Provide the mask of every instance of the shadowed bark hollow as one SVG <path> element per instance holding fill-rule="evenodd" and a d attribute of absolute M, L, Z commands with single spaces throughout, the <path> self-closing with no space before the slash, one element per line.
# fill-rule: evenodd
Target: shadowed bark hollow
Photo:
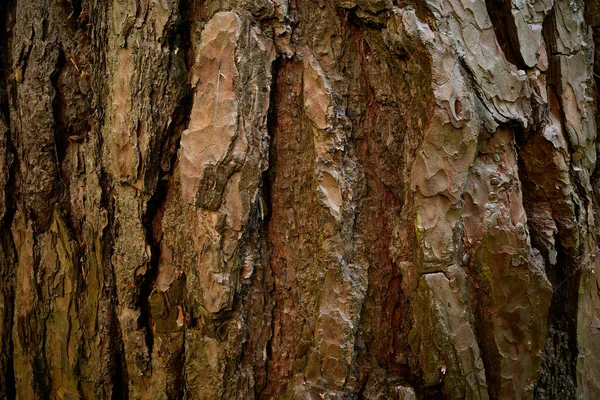
<path fill-rule="evenodd" d="M 600 197 L 597 84 L 600 80 L 600 2 L 593 0 L 207 0 L 2 0 L 0 6 L 0 399 L 514 399 L 600 399 L 600 261 L 597 257 Z"/>

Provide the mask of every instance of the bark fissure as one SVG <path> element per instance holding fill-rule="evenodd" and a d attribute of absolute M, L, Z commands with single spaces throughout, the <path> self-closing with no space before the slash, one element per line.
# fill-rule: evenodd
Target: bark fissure
<path fill-rule="evenodd" d="M 279 112 L 277 98 L 279 94 L 280 86 L 278 82 L 281 78 L 281 73 L 286 70 L 284 64 L 292 62 L 280 56 L 275 59 L 272 64 L 272 83 L 269 102 L 269 108 L 267 114 L 267 131 L 269 135 L 269 151 L 268 155 L 269 163 L 268 168 L 262 173 L 262 192 L 264 204 L 263 209 L 260 210 L 261 218 L 265 227 L 270 226 L 272 215 L 272 201 L 273 181 L 275 174 L 274 136 L 277 126 L 277 116 Z M 269 297 L 274 299 L 270 308 L 264 311 L 269 314 L 270 321 L 267 339 L 265 345 L 265 351 L 266 359 L 264 365 L 264 381 L 260 388 L 256 388 L 254 393 L 260 398 L 263 397 L 264 393 L 269 377 L 268 373 L 272 356 L 272 343 L 275 331 L 274 318 L 277 301 L 273 298 L 276 290 L 275 283 L 273 283 L 272 287 L 264 293 L 264 297 Z M 268 260 L 265 262 L 265 266 L 272 274 L 271 255 L 274 250 L 268 238 L 268 233 L 265 228 L 264 234 L 266 243 L 266 256 Z"/>
<path fill-rule="evenodd" d="M 527 67 L 518 49 L 520 49 L 517 36 L 517 28 L 515 24 L 514 18 L 511 12 L 511 0 L 485 0 L 486 5 L 497 40 L 507 60 L 513 64 L 519 69 L 526 71 Z"/>
<path fill-rule="evenodd" d="M 12 140 L 10 115 L 9 110 L 8 72 L 10 68 L 8 54 L 9 34 L 6 17 L 0 19 L 0 81 L 4 89 L 0 89 L 0 159 L 2 164 L 0 168 L 0 275 L 2 282 L 0 293 L 0 300 L 4 306 L 0 316 L 0 326 L 1 330 L 0 339 L 0 371 L 5 371 L 0 378 L 0 391 L 6 398 L 11 400 L 16 398 L 16 384 L 14 366 L 14 353 L 13 338 L 11 334 L 14 316 L 14 276 L 13 267 L 15 250 L 10 228 L 12 224 L 16 208 L 16 184 L 15 180 L 16 166 L 14 159 L 16 152 Z M 13 14 L 14 3 L 9 1 L 0 4 L 0 15 L 7 16 Z"/>

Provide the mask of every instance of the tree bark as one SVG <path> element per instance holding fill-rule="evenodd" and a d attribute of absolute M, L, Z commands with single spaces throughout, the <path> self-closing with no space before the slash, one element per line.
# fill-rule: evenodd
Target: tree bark
<path fill-rule="evenodd" d="M 0 10 L 0 399 L 177 399 L 322 398 L 413 399 L 600 398 L 600 261 L 598 255 L 600 172 L 597 168 L 597 80 L 600 76 L 600 0 L 564 0 L 319 0 L 6 0 Z"/>

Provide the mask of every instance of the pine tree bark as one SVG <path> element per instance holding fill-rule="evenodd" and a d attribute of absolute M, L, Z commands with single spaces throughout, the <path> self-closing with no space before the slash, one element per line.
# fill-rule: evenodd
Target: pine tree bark
<path fill-rule="evenodd" d="M 600 0 L 411 0 L 160 0 L 8 0 L 0 8 L 0 398 L 37 399 L 189 399 L 310 398 L 594 399 L 600 397 L 600 261 L 598 257 L 600 172 L 597 168 L 597 80 L 600 76 Z"/>

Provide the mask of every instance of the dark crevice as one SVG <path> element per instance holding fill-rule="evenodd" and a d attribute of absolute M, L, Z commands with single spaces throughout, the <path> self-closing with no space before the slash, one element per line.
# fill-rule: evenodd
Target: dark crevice
<path fill-rule="evenodd" d="M 485 2 L 496 36 L 498 42 L 507 60 L 518 68 L 524 70 L 528 69 L 519 50 L 520 46 L 518 40 L 517 28 L 511 10 L 511 5 L 509 0 L 486 0 Z"/>
<path fill-rule="evenodd" d="M 551 58 L 555 58 L 562 55 L 565 56 L 569 56 L 569 54 L 562 54 L 558 49 L 557 43 L 559 34 L 558 34 L 555 20 L 556 18 L 556 12 L 554 6 L 549 12 L 543 23 L 542 33 L 546 44 L 548 49 L 547 51 L 550 65 L 549 66 L 549 70 L 547 71 L 548 79 L 549 84 L 558 81 L 552 72 L 552 65 Z M 557 71 L 557 65 L 555 65 L 553 70 Z"/>
<path fill-rule="evenodd" d="M 127 400 L 129 396 L 128 383 L 127 369 L 126 365 L 122 337 L 120 341 L 120 346 L 117 351 L 115 359 L 115 363 L 114 367 L 115 373 L 114 373 L 112 382 L 113 384 L 113 389 L 112 393 L 111 400 Z M 118 319 L 114 322 L 118 325 Z M 121 336 L 120 331 L 118 336 Z"/>
<path fill-rule="evenodd" d="M 21 53 L 18 61 L 18 65 L 16 71 L 19 73 L 15 75 L 16 80 L 20 83 L 24 78 L 27 69 L 29 57 L 30 57 L 35 41 L 35 37 L 36 33 L 34 28 L 32 25 L 31 30 L 31 38 L 26 48 L 21 49 Z"/>
<path fill-rule="evenodd" d="M 103 169 L 101 169 L 100 178 L 102 190 L 102 198 L 101 203 L 108 217 L 107 226 L 102 236 L 102 259 L 103 273 L 105 277 L 104 295 L 108 300 L 109 304 L 118 304 L 115 273 L 112 263 L 112 256 L 114 243 L 116 235 L 116 225 L 114 215 L 115 206 L 112 200 L 112 193 L 110 181 Z M 109 347 L 109 351 L 112 356 L 109 362 L 113 364 L 113 368 L 108 370 L 112 372 L 111 380 L 112 386 L 112 400 L 127 400 L 129 395 L 128 382 L 128 377 L 123 338 L 119 320 L 117 314 L 117 310 L 114 306 L 109 310 L 110 320 L 108 326 L 110 333 L 108 339 L 110 340 Z"/>
<path fill-rule="evenodd" d="M 116 284 L 116 278 L 112 261 L 114 243 L 116 236 L 115 206 L 112 193 L 112 186 L 108 177 L 103 169 L 101 169 L 100 178 L 102 190 L 101 204 L 106 213 L 108 219 L 107 224 L 102 236 L 102 259 L 103 273 L 105 277 L 104 294 L 109 304 L 118 304 L 118 300 Z M 111 380 L 112 386 L 112 400 L 127 400 L 129 396 L 129 382 L 127 366 L 125 357 L 124 342 L 116 307 L 112 307 L 109 311 L 110 322 L 108 322 L 109 334 L 109 354 L 112 355 L 109 361 L 114 367 L 108 370 L 112 372 Z"/>
<path fill-rule="evenodd" d="M 163 165 L 164 171 L 151 198 L 147 201 L 146 210 L 142 220 L 146 235 L 146 243 L 151 247 L 151 258 L 147 270 L 140 283 L 139 304 L 141 314 L 138 321 L 139 325 L 145 329 L 145 339 L 149 354 L 151 358 L 154 345 L 152 312 L 149 299 L 153 292 L 158 274 L 158 267 L 160 256 L 160 243 L 162 238 L 161 221 L 170 184 L 180 142 L 179 139 L 182 131 L 189 122 L 193 98 L 189 89 L 174 113 L 174 123 L 170 128 L 164 144 L 165 150 L 170 152 L 169 165 Z M 176 139 L 173 147 L 169 145 L 170 138 Z"/>
<path fill-rule="evenodd" d="M 572 233 L 558 222 L 566 217 L 553 210 L 552 215 L 558 226 L 555 249 L 557 253 L 555 266 L 546 261 L 546 274 L 553 287 L 553 293 L 547 321 L 547 329 L 546 342 L 542 352 L 541 373 L 534 389 L 534 399 L 575 398 L 577 379 L 576 373 L 577 355 L 577 325 L 578 291 L 581 272 L 577 267 L 584 261 L 580 259 L 582 248 L 568 248 Z M 562 104 L 560 60 L 561 55 L 556 55 L 557 41 L 554 8 L 544 22 L 543 31 L 545 40 L 550 50 L 548 75 L 548 85 L 556 94 L 559 105 L 563 131 L 566 132 L 564 108 Z M 570 174 L 576 195 L 585 202 L 587 193 L 571 169 Z M 529 197 L 530 191 L 524 191 L 524 203 L 529 204 L 529 210 L 536 208 L 536 199 Z M 578 205 L 576 200 L 573 205 L 572 215 L 575 219 L 580 215 L 577 209 Z M 567 140 L 569 154 L 574 154 L 574 149 L 571 143 Z M 556 199 L 549 199 L 554 204 Z"/>
<path fill-rule="evenodd" d="M 575 398 L 575 358 L 570 350 L 575 348 L 575 336 L 568 333 L 575 330 L 576 326 L 571 326 L 569 315 L 576 316 L 576 302 L 571 301 L 573 291 L 572 282 L 567 284 L 568 288 L 559 287 L 571 273 L 572 261 L 569 261 L 564 248 L 560 244 L 560 238 L 557 237 L 555 249 L 557 253 L 556 262 L 552 265 L 549 253 L 549 244 L 545 240 L 545 233 L 539 223 L 535 223 L 540 205 L 550 201 L 546 194 L 539 193 L 539 186 L 529 177 L 524 158 L 529 155 L 525 152 L 519 152 L 519 178 L 522 184 L 523 202 L 527 217 L 532 246 L 539 251 L 544 260 L 546 275 L 550 281 L 554 290 L 547 318 L 547 327 L 548 331 L 542 353 L 540 368 L 540 375 L 534 389 L 534 398 L 539 399 L 562 398 Z M 528 164 L 535 165 L 535 160 L 531 160 Z M 574 305 L 575 309 L 567 311 Z M 574 281 L 578 279 L 573 275 Z"/>
<path fill-rule="evenodd" d="M 267 113 L 267 129 L 269 136 L 269 156 L 268 154 L 269 165 L 262 175 L 262 198 L 267 209 L 263 214 L 263 219 L 262 223 L 265 231 L 266 257 L 265 268 L 272 270 L 271 264 L 272 244 L 268 237 L 268 227 L 271 221 L 271 217 L 273 182 L 275 178 L 275 167 L 274 162 L 275 158 L 273 140 L 274 142 L 274 133 L 277 128 L 277 117 L 278 113 L 277 104 L 278 90 L 279 92 L 278 82 L 282 77 L 283 65 L 289 61 L 279 56 L 273 61 L 271 70 L 272 80 L 270 93 L 269 106 Z M 269 385 L 269 364 L 273 355 L 272 342 L 274 337 L 276 300 L 274 299 L 275 287 L 274 281 L 270 291 L 264 296 L 270 296 L 273 300 L 269 318 L 271 320 L 269 337 L 266 343 L 266 358 L 264 366 L 264 371 L 265 381 L 263 387 L 255 391 L 258 398 L 262 397 L 264 391 Z"/>
<path fill-rule="evenodd" d="M 5 191 L 5 211 L 0 221 L 0 278 L 3 283 L 0 293 L 3 298 L 5 320 L 0 322 L 3 326 L 3 332 L 5 336 L 1 339 L 4 346 L 0 349 L 0 368 L 6 367 L 4 375 L 0 380 L 0 393 L 4 392 L 7 399 L 16 399 L 16 383 L 14 367 L 14 349 L 12 333 L 12 327 L 14 319 L 14 309 L 15 295 L 13 266 L 16 260 L 16 252 L 12 236 L 11 228 L 16 210 L 17 198 L 16 182 L 17 164 L 14 160 L 16 151 L 11 140 L 10 129 L 4 133 L 6 138 L 6 154 L 9 164 L 7 169 L 8 179 L 4 188 L 0 188 L 0 191 Z M 4 98 L 0 98 L 0 119 L 6 116 L 4 121 L 8 127 L 8 106 Z M 0 82 L 5 83 L 4 77 L 0 73 Z M 0 23 L 0 33 L 5 31 Z M 2 13 L 2 6 L 0 6 L 0 16 Z M 5 355 L 5 360 L 1 359 Z"/>
<path fill-rule="evenodd" d="M 12 335 L 9 335 L 8 346 L 8 354 L 7 359 L 4 385 L 6 397 L 9 400 L 16 399 L 16 383 L 14 367 L 14 346 L 12 338 Z M 13 306 L 7 308 L 7 314 L 12 316 L 14 312 Z M 8 299 L 12 303 L 14 303 L 14 292 L 13 297 Z M 6 331 L 12 333 L 12 329 L 9 329 Z M 13 328 L 10 325 L 9 328 Z"/>
<path fill-rule="evenodd" d="M 81 96 L 75 91 L 70 91 L 68 87 L 69 81 L 64 79 L 68 74 L 73 73 L 73 66 L 68 60 L 64 50 L 61 46 L 54 70 L 50 77 L 51 83 L 54 93 L 52 104 L 54 143 L 53 160 L 57 169 L 59 205 L 64 214 L 63 220 L 69 231 L 69 237 L 78 243 L 82 243 L 82 229 L 79 225 L 80 221 L 73 217 L 71 211 L 70 186 L 72 176 L 76 171 L 65 158 L 73 137 L 84 138 L 89 130 L 89 125 L 86 121 L 89 116 L 90 105 L 85 98 Z M 85 104 L 85 108 L 77 107 L 76 118 L 69 117 L 69 112 L 73 112 L 74 103 Z M 79 272 L 79 265 L 74 266 Z M 76 263 L 80 258 L 75 259 Z"/>
<path fill-rule="evenodd" d="M 540 377 L 534 389 L 534 398 L 539 399 L 576 398 L 576 381 L 577 345 L 576 324 L 578 292 L 580 271 L 575 272 L 570 278 L 566 278 L 571 272 L 571 268 L 564 268 L 572 264 L 561 247 L 557 245 L 558 254 L 556 267 L 548 270 L 547 275 L 555 290 L 553 294 L 548 316 L 548 331 L 542 354 Z M 560 287 L 556 286 L 562 282 L 564 282 Z"/>
<path fill-rule="evenodd" d="M 446 398 L 443 393 L 443 382 L 436 385 L 430 386 L 423 388 L 422 392 L 423 396 L 424 399 L 433 400 L 442 400 Z"/>
<path fill-rule="evenodd" d="M 81 14 L 82 10 L 82 0 L 71 0 L 71 7 L 72 5 L 71 16 L 72 20 L 77 20 Z"/>
<path fill-rule="evenodd" d="M 193 94 L 190 82 L 177 82 L 182 91 L 182 95 L 172 115 L 172 122 L 162 140 L 158 145 L 160 149 L 161 160 L 155 173 L 160 175 L 154 192 L 146 204 L 146 211 L 142 219 L 146 235 L 146 242 L 151 250 L 151 258 L 146 272 L 139 283 L 140 290 L 137 305 L 141 312 L 138 322 L 140 328 L 145 330 L 145 341 L 150 359 L 153 357 L 154 339 L 154 324 L 150 299 L 154 291 L 159 270 L 160 252 L 160 243 L 162 239 L 162 218 L 166 204 L 167 196 L 171 184 L 182 132 L 189 124 L 193 102 Z M 193 65 L 193 59 L 188 56 L 191 49 L 191 30 L 192 24 L 190 19 L 191 7 L 191 2 L 182 2 L 179 9 L 180 17 L 180 22 L 172 25 L 165 38 L 166 44 L 171 48 L 181 48 L 181 53 L 180 57 L 170 53 L 168 71 L 172 68 L 184 67 L 186 73 L 190 71 Z M 169 396 L 173 398 L 181 398 L 184 394 L 183 385 L 169 382 Z M 183 353 L 179 360 L 179 364 L 170 369 L 179 372 L 179 376 L 174 379 L 183 381 Z"/>
<path fill-rule="evenodd" d="M 523 125 L 518 122 L 514 121 L 509 121 L 507 124 L 508 128 L 513 132 L 513 136 L 514 142 L 516 146 L 517 152 L 517 161 L 521 162 L 522 160 L 518 150 L 524 146 L 533 133 L 531 129 L 525 129 Z M 520 162 L 518 170 L 520 176 L 522 170 L 524 169 L 520 168 L 522 165 Z"/>
<path fill-rule="evenodd" d="M 151 259 L 148 265 L 146 273 L 142 276 L 141 281 L 137 284 L 140 288 L 139 295 L 139 307 L 141 312 L 138 321 L 139 327 L 144 329 L 145 341 L 149 356 L 151 361 L 153 353 L 153 347 L 154 343 L 152 313 L 149 299 L 154 288 L 156 279 L 158 275 L 158 267 L 160 252 L 159 242 L 160 238 L 153 235 L 152 224 L 158 212 L 163 206 L 164 201 L 166 197 L 168 186 L 168 179 L 162 179 L 158 183 L 154 194 L 147 203 L 147 210 L 143 218 L 143 224 L 145 228 L 146 238 L 146 243 L 151 247 Z"/>
<path fill-rule="evenodd" d="M 0 217 L 0 277 L 2 284 L 0 291 L 1 301 L 4 305 L 4 318 L 1 322 L 3 335 L 0 339 L 0 369 L 5 372 L 0 378 L 0 391 L 7 400 L 16 399 L 16 382 L 14 366 L 14 346 L 12 334 L 13 329 L 15 296 L 14 281 L 14 265 L 16 253 L 12 236 L 11 228 L 16 210 L 17 195 L 16 182 L 17 163 L 15 161 L 16 150 L 11 135 L 11 123 L 9 113 L 8 73 L 10 69 L 9 52 L 9 39 L 10 31 L 7 26 L 9 15 L 14 13 L 15 1 L 0 2 L 0 125 L 5 124 L 5 131 L 0 133 L 5 138 L 5 160 L 8 165 L 0 165 L 0 169 L 5 168 L 4 172 L 8 174 L 6 186 L 0 188 L 0 192 L 4 192 L 4 215 Z"/>
<path fill-rule="evenodd" d="M 259 318 L 263 318 L 262 323 L 268 323 L 269 317 L 265 314 L 269 312 L 268 289 L 269 281 L 266 262 L 264 222 L 264 218 L 266 217 L 262 185 L 259 185 L 259 190 L 253 206 L 249 213 L 245 228 L 239 241 L 238 250 L 243 265 L 240 272 L 238 287 L 234 295 L 231 314 L 222 313 L 218 321 L 212 321 L 217 325 L 222 320 L 230 319 L 238 315 L 242 315 L 244 329 L 249 337 L 263 335 L 264 326 L 257 331 L 252 329 L 252 322 Z M 266 360 L 261 364 L 256 358 L 256 351 L 260 343 L 252 340 L 244 340 L 236 351 L 233 361 L 226 364 L 224 378 L 232 384 L 224 391 L 223 398 L 232 398 L 244 391 L 244 384 L 238 373 L 250 366 L 254 371 L 254 383 L 253 392 L 255 398 L 259 398 L 259 394 L 266 385 L 266 371 L 264 367 Z M 243 272 L 248 254 L 252 254 L 252 271 L 250 276 L 245 278 Z M 258 289 L 264 297 L 257 302 L 255 296 Z M 227 322 L 218 327 L 228 329 Z M 264 305 L 259 309 L 256 305 Z"/>
<path fill-rule="evenodd" d="M 528 171 L 527 167 L 538 165 L 535 158 L 531 153 L 533 147 L 537 147 L 536 142 L 528 143 L 530 139 L 534 140 L 542 132 L 529 132 L 528 136 L 515 134 L 518 150 L 518 172 L 522 187 L 523 203 L 526 212 L 532 247 L 538 250 L 544 260 L 546 275 L 554 289 L 547 319 L 547 327 L 548 331 L 542 353 L 539 377 L 534 389 L 534 398 L 539 399 L 564 398 L 575 398 L 577 345 L 576 340 L 577 291 L 579 274 L 575 268 L 577 261 L 561 243 L 565 242 L 565 237 L 561 237 L 560 223 L 555 240 L 556 262 L 551 262 L 550 251 L 551 245 L 546 237 L 546 227 L 541 219 L 540 207 L 546 204 L 550 205 L 551 218 L 558 221 L 566 217 L 557 213 L 553 206 L 558 200 L 552 198 L 535 176 L 542 174 L 542 171 Z M 544 175 L 553 172 L 544 170 Z M 563 230 L 562 235 L 571 235 Z M 529 172 L 534 173 L 533 177 L 529 177 Z"/>
<path fill-rule="evenodd" d="M 366 373 L 362 378 L 362 380 L 359 385 L 357 391 L 357 398 L 360 399 L 364 399 L 365 397 L 365 390 L 366 392 L 368 382 L 371 376 L 370 373 Z"/>
<path fill-rule="evenodd" d="M 54 161 L 59 171 L 63 171 L 61 167 L 65 156 L 66 144 L 66 136 L 64 132 L 67 128 L 68 122 L 63 119 L 61 111 L 64 105 L 58 82 L 61 74 L 66 62 L 66 58 L 63 50 L 61 48 L 55 68 L 50 77 L 52 87 L 55 92 L 52 104 L 52 110 L 54 122 L 54 140 L 55 148 Z M 61 179 L 61 188 L 63 192 L 65 191 L 64 182 L 62 179 L 62 173 L 58 172 Z"/>

